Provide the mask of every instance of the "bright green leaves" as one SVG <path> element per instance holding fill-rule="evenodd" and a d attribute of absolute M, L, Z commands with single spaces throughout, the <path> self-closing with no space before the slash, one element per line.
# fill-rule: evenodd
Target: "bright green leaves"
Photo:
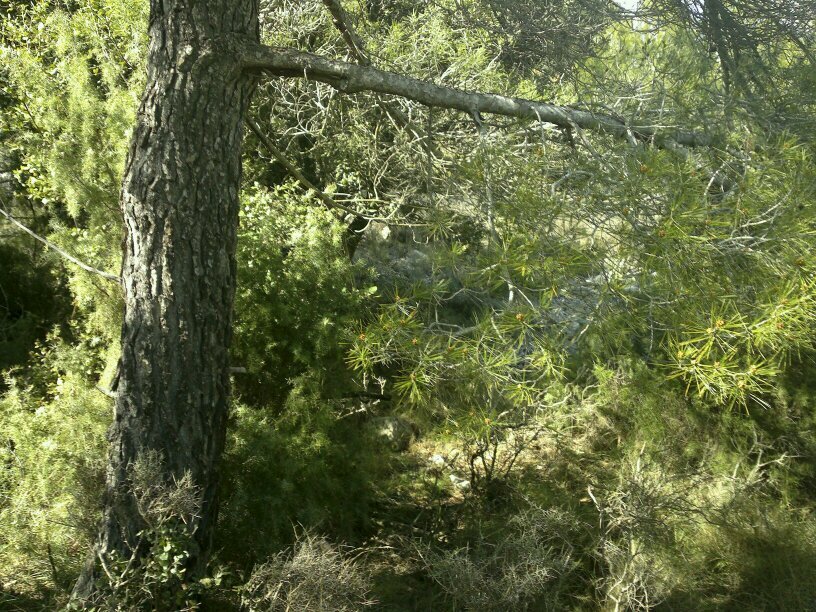
<path fill-rule="evenodd" d="M 393 303 L 382 304 L 376 317 L 352 339 L 347 359 L 349 366 L 360 375 L 364 385 L 379 384 L 384 390 L 389 383 L 397 397 L 408 404 L 428 409 L 458 412 L 476 406 L 488 406 L 498 401 L 508 407 L 524 408 L 540 400 L 550 383 L 561 378 L 565 372 L 563 355 L 542 330 L 542 323 L 532 309 L 518 308 L 496 313 L 487 313 L 468 327 L 427 319 L 432 312 L 426 304 L 411 299 L 396 297 Z M 450 293 L 440 293 L 435 298 L 443 301 Z"/>
<path fill-rule="evenodd" d="M 70 13 L 59 5 L 43 2 L 26 8 L 5 24 L 0 51 L 0 64 L 8 72 L 11 90 L 18 102 L 15 109 L 20 128 L 18 146 L 24 157 L 19 176 L 28 186 L 30 195 L 62 201 L 74 218 L 84 214 L 100 220 L 110 216 L 110 209 L 115 210 L 128 136 L 142 87 L 146 28 L 141 25 L 146 20 L 145 5 L 140 2 L 86 2 Z"/>
<path fill-rule="evenodd" d="M 118 197 L 128 142 L 144 80 L 147 5 L 142 1 L 85 0 L 75 3 L 45 1 L 33 3 L 15 3 L 0 33 L 0 74 L 11 101 L 2 114 L 7 129 L 5 144 L 12 155 L 16 197 L 24 221 L 33 214 L 43 220 L 36 230 L 94 267 L 115 273 L 120 269 L 122 231 Z M 82 325 L 91 337 L 101 337 L 116 351 L 122 309 L 118 290 L 87 273 L 68 266 L 68 280 Z"/>
<path fill-rule="evenodd" d="M 387 33 L 376 43 L 381 45 L 376 54 L 389 58 L 398 72 L 423 77 L 428 71 L 441 76 L 443 81 L 455 83 L 464 89 L 492 91 L 504 91 L 507 87 L 506 74 L 491 68 L 491 60 L 496 54 L 495 43 L 484 30 L 454 29 L 442 7 L 429 7 L 423 11 L 415 13 L 404 21 L 393 23 Z"/>
<path fill-rule="evenodd" d="M 39 363 L 34 362 L 30 376 L 20 375 L 0 401 L 0 473 L 0 584 L 17 591 L 42 592 L 54 587 L 54 564 L 59 568 L 57 578 L 69 579 L 79 571 L 83 550 L 87 550 L 96 532 L 100 498 L 104 483 L 105 431 L 110 422 L 111 400 L 93 386 L 99 364 L 93 350 L 88 347 L 70 347 L 51 338 L 48 346 L 41 348 Z"/>
<path fill-rule="evenodd" d="M 816 318 L 816 289 L 812 281 L 808 283 L 794 284 L 780 287 L 773 301 L 758 304 L 751 317 L 731 310 L 730 314 L 725 308 L 712 313 L 705 328 L 689 328 L 682 332 L 675 332 L 670 337 L 672 377 L 683 377 L 687 384 L 687 392 L 693 387 L 699 396 L 708 396 L 718 403 L 747 405 L 750 400 L 764 404 L 763 397 L 774 389 L 775 380 L 794 357 L 800 357 L 802 351 L 813 351 L 813 322 Z"/>
<path fill-rule="evenodd" d="M 342 368 L 342 351 L 340 339 L 356 317 L 364 313 L 360 309 L 366 299 L 376 292 L 366 274 L 350 261 L 344 249 L 345 229 L 329 211 L 315 205 L 314 196 L 300 194 L 294 185 L 286 184 L 272 190 L 256 185 L 246 188 L 243 200 L 238 251 L 239 279 L 235 306 L 236 310 L 234 360 L 248 370 L 248 375 L 237 379 L 238 388 L 253 400 L 265 403 L 288 392 L 289 382 L 310 367 L 313 376 L 342 387 L 344 378 L 332 370 Z"/>

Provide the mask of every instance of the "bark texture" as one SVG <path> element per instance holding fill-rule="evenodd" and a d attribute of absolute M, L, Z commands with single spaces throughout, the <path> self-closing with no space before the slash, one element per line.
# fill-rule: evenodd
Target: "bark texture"
<path fill-rule="evenodd" d="M 92 591 L 99 558 L 113 552 L 127 559 L 139 548 L 139 533 L 145 526 L 131 489 L 130 466 L 149 451 L 162 455 L 164 478 L 171 482 L 189 472 L 203 499 L 202 513 L 193 526 L 198 550 L 193 551 L 192 570 L 204 563 L 216 515 L 216 490 L 219 459 L 224 445 L 229 393 L 228 348 L 230 344 L 236 269 L 235 257 L 241 168 L 240 154 L 244 115 L 254 83 L 242 70 L 233 49 L 259 40 L 257 0 L 151 0 L 148 76 L 127 161 L 121 196 L 126 231 L 122 277 L 125 299 L 122 349 L 113 425 L 109 431 L 110 453 L 104 516 L 94 559 L 75 587 L 75 595 L 83 599 Z"/>

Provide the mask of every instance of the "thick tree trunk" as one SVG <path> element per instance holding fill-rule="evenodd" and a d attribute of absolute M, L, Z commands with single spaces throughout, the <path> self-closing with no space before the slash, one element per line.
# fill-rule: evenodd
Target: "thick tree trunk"
<path fill-rule="evenodd" d="M 128 559 L 139 544 L 139 533 L 145 526 L 130 485 L 130 466 L 148 452 L 161 454 L 163 475 L 169 483 L 189 472 L 203 499 L 203 508 L 193 526 L 198 550 L 193 551 L 191 565 L 201 567 L 206 558 L 215 519 L 218 464 L 224 446 L 229 394 L 228 351 L 231 335 L 240 180 L 240 150 L 244 116 L 253 86 L 231 50 L 245 42 L 258 42 L 258 0 L 151 0 L 149 62 L 147 84 L 127 161 L 121 195 L 126 231 L 123 267 L 125 303 L 121 359 L 114 419 L 109 435 L 111 446 L 103 524 L 93 562 L 74 588 L 80 598 L 93 591 L 96 558 L 114 553 Z"/>

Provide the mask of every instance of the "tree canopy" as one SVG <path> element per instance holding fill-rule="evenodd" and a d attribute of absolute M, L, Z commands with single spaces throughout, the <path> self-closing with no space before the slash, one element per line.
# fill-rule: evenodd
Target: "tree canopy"
<path fill-rule="evenodd" d="M 210 488 L 161 453 L 144 452 L 120 471 L 139 519 L 132 556 L 105 555 L 95 578 L 99 609 L 357 610 L 659 609 L 810 610 L 816 595 L 814 352 L 816 192 L 816 84 L 813 3 L 789 0 L 643 1 L 635 8 L 605 0 L 263 1 L 259 8 L 259 40 L 207 40 L 196 67 L 224 54 L 252 92 L 243 128 L 242 177 L 211 160 L 230 146 L 191 125 L 188 132 L 212 147 L 185 163 L 212 178 L 207 197 L 237 203 L 235 303 L 228 371 L 232 386 L 212 555 L 203 568 L 195 563 Z M 48 609 L 67 604 L 103 518 L 111 405 L 122 402 L 122 314 L 129 296 L 122 248 L 134 231 L 120 188 L 143 138 L 144 92 L 154 81 L 156 8 L 142 0 L 12 0 L 0 5 L 0 340 L 0 609 Z M 158 107 L 171 95 L 153 88 Z M 179 236 L 196 253 L 196 236 Z"/>

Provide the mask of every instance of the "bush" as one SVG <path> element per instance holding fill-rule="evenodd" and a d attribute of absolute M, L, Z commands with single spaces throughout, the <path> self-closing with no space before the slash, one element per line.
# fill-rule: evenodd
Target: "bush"
<path fill-rule="evenodd" d="M 110 420 L 110 400 L 88 382 L 88 371 L 93 372 L 95 361 L 86 350 L 52 342 L 41 351 L 34 386 L 24 386 L 16 379 L 8 378 L 10 389 L 0 400 L 0 588 L 19 593 L 46 596 L 67 588 L 76 575 L 95 534 L 104 479 L 105 451 L 104 431 Z M 48 378 L 48 385 L 40 384 L 38 378 Z"/>
<path fill-rule="evenodd" d="M 129 559 L 114 555 L 105 558 L 98 556 L 101 570 L 92 601 L 84 602 L 83 608 L 123 611 L 146 610 L 197 610 L 199 598 L 209 586 L 217 585 L 220 578 L 200 580 L 190 574 L 190 553 L 197 545 L 194 539 L 195 527 L 201 508 L 201 496 L 189 473 L 179 479 L 165 480 L 161 454 L 149 450 L 130 466 L 130 483 L 136 499 L 137 509 L 145 527 L 138 535 L 138 541 L 128 543 L 133 551 Z"/>
<path fill-rule="evenodd" d="M 573 517 L 563 512 L 534 507 L 511 518 L 508 532 L 499 534 L 496 543 L 479 538 L 458 549 L 443 551 L 426 546 L 421 552 L 428 573 L 442 588 L 452 602 L 468 610 L 563 610 L 563 595 L 565 580 L 575 568 L 574 550 L 569 538 L 581 527 Z"/>
<path fill-rule="evenodd" d="M 295 610 L 306 612 L 347 612 L 357 611 L 374 603 L 367 597 L 372 587 L 369 578 L 360 568 L 354 551 L 343 552 L 321 537 L 307 533 L 298 539 L 292 553 L 284 552 L 280 553 L 267 562 L 255 568 L 242 590 L 244 606 L 252 612 Z"/>
<path fill-rule="evenodd" d="M 32 254 L 8 244 L 0 244 L 0 371 L 23 363 L 37 341 L 43 340 L 47 332 L 68 313 L 69 299 L 60 283 L 54 278 L 53 271 L 41 262 L 32 265 Z M 0 390 L 4 383 L 0 379 Z"/>
<path fill-rule="evenodd" d="M 269 191 L 256 185 L 244 196 L 238 250 L 239 276 L 235 302 L 236 319 L 233 352 L 236 361 L 249 371 L 236 379 L 236 389 L 243 399 L 256 405 L 279 407 L 283 405 L 294 379 L 308 371 L 313 379 L 328 388 L 343 388 L 343 382 L 350 378 L 344 372 L 344 352 L 340 340 L 360 311 L 363 294 L 355 288 L 353 278 L 355 269 L 343 247 L 346 230 L 328 211 L 315 208 L 307 195 L 298 195 L 292 185 L 284 185 Z"/>
<path fill-rule="evenodd" d="M 387 465 L 381 446 L 374 444 L 359 425 L 351 419 L 339 419 L 330 402 L 315 395 L 300 380 L 288 400 L 281 416 L 273 416 L 263 409 L 238 406 L 229 436 L 223 471 L 222 488 L 223 510 L 216 536 L 224 560 L 244 567 L 257 563 L 292 543 L 295 525 L 317 529 L 333 538 L 346 541 L 359 539 L 369 528 L 370 504 L 374 495 L 375 484 Z"/>

